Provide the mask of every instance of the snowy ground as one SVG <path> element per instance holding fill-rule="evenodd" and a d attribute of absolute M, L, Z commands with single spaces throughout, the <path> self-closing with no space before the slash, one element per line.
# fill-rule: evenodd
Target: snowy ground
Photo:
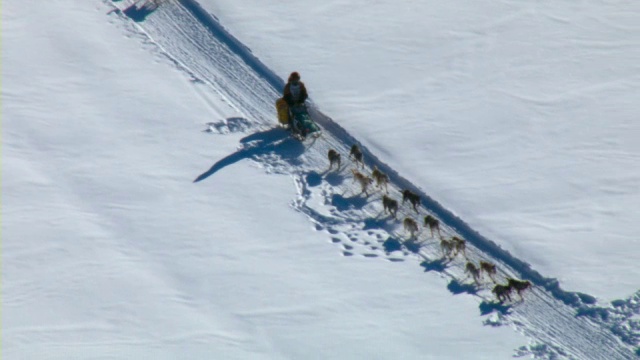
<path fill-rule="evenodd" d="M 348 134 L 320 112 L 313 113 L 325 128 L 325 137 L 303 145 L 272 128 L 278 74 L 286 75 L 292 59 L 280 54 L 282 40 L 267 34 L 278 27 L 253 21 L 253 35 L 262 30 L 272 42 L 250 48 L 263 53 L 273 45 L 272 61 L 261 55 L 271 70 L 254 61 L 242 46 L 216 31 L 190 0 L 164 6 L 147 14 L 113 12 L 113 5 L 125 10 L 131 1 L 89 3 L 73 0 L 42 4 L 31 1 L 4 5 L 3 102 L 3 350 L 6 358 L 214 358 L 374 358 L 493 359 L 510 357 L 518 346 L 532 344 L 517 353 L 546 357 L 630 359 L 637 325 L 638 297 L 616 303 L 616 308 L 595 308 L 586 296 L 567 305 L 573 294 L 537 286 L 522 301 L 503 308 L 496 306 L 486 284 L 476 289 L 462 272 L 463 258 L 441 264 L 439 249 L 424 231 L 418 249 L 405 242 L 406 232 L 380 211 L 379 194 L 363 197 L 352 184 L 347 170 L 326 173 L 326 151 L 330 146 L 344 152 L 356 137 L 378 158 L 370 158 L 392 175 L 392 195 L 405 186 L 415 186 L 445 205 L 419 210 L 441 216 L 445 235 L 468 234 L 470 260 L 489 259 L 500 264 L 500 277 L 526 275 L 528 268 L 517 261 L 530 262 L 544 276 L 557 277 L 523 253 L 504 254 L 486 245 L 487 238 L 514 250 L 492 236 L 489 221 L 476 229 L 474 204 L 446 200 L 459 194 L 432 187 L 411 171 L 409 153 L 400 146 L 410 131 L 376 147 L 374 133 L 387 133 L 387 119 L 363 120 L 373 100 L 364 92 L 339 106 L 331 92 L 322 71 L 299 68 L 312 87 L 312 95 L 323 113 L 353 118 L 353 126 L 342 120 Z M 238 14 L 228 8 L 212 10 L 218 16 Z M 371 80 L 371 91 L 384 90 L 384 84 Z M 340 11 L 329 3 L 316 11 Z M 242 41 L 249 27 L 236 27 Z M 555 252 L 545 259 L 552 262 L 563 255 Z M 388 247 L 393 243 L 404 244 L 398 252 Z M 474 235 L 465 222 L 485 236 Z M 352 22 L 354 34 L 360 26 Z"/>
<path fill-rule="evenodd" d="M 640 166 L 640 126 L 637 120 L 640 95 L 640 3 L 631 1 L 584 1 L 579 3 L 550 1 L 448 1 L 439 3 L 412 1 L 361 1 L 329 0 L 318 6 L 314 0 L 292 0 L 266 3 L 259 1 L 201 0 L 207 8 L 273 70 L 285 77 L 293 68 L 301 72 L 314 100 L 321 109 L 353 134 L 376 155 L 483 234 L 545 274 L 560 280 L 568 290 L 585 291 L 606 301 L 628 296 L 640 288 L 640 269 L 634 254 L 640 252 Z"/>

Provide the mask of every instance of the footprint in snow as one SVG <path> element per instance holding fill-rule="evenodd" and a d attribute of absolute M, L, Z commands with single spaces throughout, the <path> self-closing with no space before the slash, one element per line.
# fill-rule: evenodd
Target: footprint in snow
<path fill-rule="evenodd" d="M 251 128 L 251 123 L 247 119 L 239 117 L 226 118 L 227 119 L 216 122 L 211 122 L 207 123 L 207 129 L 204 130 L 204 132 L 223 134 L 226 134 L 239 132 L 243 132 Z"/>

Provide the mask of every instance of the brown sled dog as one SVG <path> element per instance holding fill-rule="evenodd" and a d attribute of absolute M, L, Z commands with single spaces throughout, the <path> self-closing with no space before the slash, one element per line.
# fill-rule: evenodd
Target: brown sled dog
<path fill-rule="evenodd" d="M 382 189 L 384 186 L 385 193 L 388 193 L 388 189 L 389 177 L 384 173 L 377 168 L 375 165 L 372 173 L 372 177 L 375 181 L 377 186 Z"/>
<path fill-rule="evenodd" d="M 337 169 L 339 170 L 341 166 L 341 156 L 336 150 L 332 149 L 331 148 L 328 152 L 328 156 L 329 162 L 330 163 L 329 170 L 331 170 L 335 164 L 337 165 Z"/>
<path fill-rule="evenodd" d="M 356 170 L 357 169 L 351 169 L 352 173 L 354 177 L 354 182 L 358 182 L 360 185 L 363 193 L 364 192 L 367 196 L 368 194 L 368 187 L 373 183 L 373 179 L 372 179 Z"/>

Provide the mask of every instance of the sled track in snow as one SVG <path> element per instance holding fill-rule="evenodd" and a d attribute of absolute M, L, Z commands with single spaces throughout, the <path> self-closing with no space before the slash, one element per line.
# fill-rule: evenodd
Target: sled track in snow
<path fill-rule="evenodd" d="M 640 293 L 625 302 L 625 307 L 603 308 L 595 306 L 595 299 L 585 294 L 563 291 L 555 279 L 545 278 L 523 261 L 516 258 L 477 232 L 362 146 L 368 174 L 375 165 L 390 177 L 390 194 L 398 200 L 400 189 L 410 189 L 423 197 L 419 216 L 404 205 L 398 217 L 413 216 L 419 221 L 429 213 L 440 220 L 443 235 L 461 237 L 467 240 L 467 256 L 471 261 L 488 260 L 497 264 L 501 281 L 508 276 L 530 280 L 535 286 L 525 296 L 525 301 L 502 307 L 494 303 L 489 287 L 474 288 L 464 273 L 465 260 L 459 257 L 450 262 L 443 262 L 439 247 L 426 229 L 421 231 L 419 243 L 405 240 L 406 235 L 399 223 L 383 214 L 379 191 L 367 197 L 360 195 L 346 167 L 351 165 L 346 158 L 351 145 L 360 142 L 311 103 L 310 114 L 323 129 L 324 136 L 303 145 L 286 137 L 282 129 L 273 129 L 275 118 L 274 102 L 284 85 L 284 81 L 252 54 L 250 50 L 224 29 L 214 16 L 209 14 L 194 0 L 173 0 L 130 22 L 123 10 L 135 5 L 133 0 L 118 1 L 102 0 L 118 10 L 113 13 L 125 20 L 132 31 L 143 34 L 153 49 L 190 75 L 195 83 L 203 84 L 245 115 L 255 132 L 242 140 L 240 150 L 215 164 L 195 180 L 200 181 L 243 156 L 249 156 L 268 171 L 292 175 L 299 194 L 292 206 L 307 215 L 320 231 L 326 231 L 333 242 L 341 245 L 345 256 L 383 257 L 393 261 L 418 260 L 426 271 L 433 271 L 450 280 L 449 291 L 456 293 L 466 293 L 477 298 L 482 314 L 493 314 L 487 323 L 492 325 L 509 324 L 534 341 L 534 345 L 519 351 L 545 358 L 605 359 L 636 359 L 631 348 L 638 343 L 640 325 L 630 320 L 632 313 L 640 313 Z M 332 147 L 343 155 L 343 168 L 339 171 L 327 172 L 326 152 Z"/>

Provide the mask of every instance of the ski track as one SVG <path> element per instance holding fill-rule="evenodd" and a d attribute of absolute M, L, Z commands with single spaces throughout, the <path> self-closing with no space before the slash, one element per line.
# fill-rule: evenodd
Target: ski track
<path fill-rule="evenodd" d="M 467 240 L 466 260 L 461 255 L 450 261 L 444 261 L 437 241 L 423 226 L 415 241 L 409 240 L 399 221 L 383 213 L 380 190 L 374 190 L 366 197 L 353 182 L 350 169 L 354 166 L 348 158 L 349 147 L 358 141 L 310 102 L 310 114 L 324 131 L 320 138 L 301 143 L 289 137 L 282 128 L 274 128 L 275 118 L 274 102 L 284 84 L 282 80 L 251 54 L 250 50 L 231 35 L 194 0 L 168 0 L 137 19 L 123 11 L 131 6 L 142 7 L 145 1 L 121 1 L 101 0 L 112 9 L 108 14 L 123 22 L 126 30 L 142 37 L 159 56 L 165 57 L 177 67 L 187 73 L 195 83 L 203 84 L 243 116 L 208 124 L 208 132 L 225 133 L 251 130 L 251 134 L 242 139 L 238 151 L 219 161 L 197 178 L 196 182 L 203 180 L 242 157 L 249 157 L 268 172 L 291 175 L 299 195 L 291 204 L 293 208 L 307 215 L 317 231 L 326 232 L 331 242 L 336 245 L 344 256 L 359 256 L 397 261 L 416 261 L 425 269 L 449 280 L 448 290 L 455 294 L 465 293 L 477 299 L 481 313 L 486 316 L 485 324 L 493 326 L 509 325 L 530 339 L 531 344 L 516 350 L 514 356 L 531 356 L 550 359 L 636 359 L 632 348 L 640 343 L 640 290 L 627 300 L 614 301 L 611 306 L 596 306 L 594 298 L 584 294 L 563 291 L 554 279 L 545 278 L 531 268 L 476 232 L 364 148 L 366 168 L 363 172 L 369 174 L 374 165 L 390 176 L 389 194 L 401 201 L 400 190 L 407 188 L 421 195 L 422 204 L 417 215 L 408 205 L 400 205 L 398 220 L 410 215 L 420 223 L 426 214 L 430 214 L 439 219 L 443 237 L 459 236 Z M 535 286 L 524 294 L 524 301 L 515 294 L 514 301 L 503 305 L 496 303 L 490 290 L 494 283 L 487 281 L 476 287 L 463 270 L 467 260 L 477 263 L 481 260 L 493 262 L 498 266 L 498 282 L 504 282 L 506 277 L 529 279 Z M 326 156 L 328 149 L 334 149 L 342 154 L 342 169 L 329 171 Z M 199 92 L 206 102 L 209 95 Z"/>

